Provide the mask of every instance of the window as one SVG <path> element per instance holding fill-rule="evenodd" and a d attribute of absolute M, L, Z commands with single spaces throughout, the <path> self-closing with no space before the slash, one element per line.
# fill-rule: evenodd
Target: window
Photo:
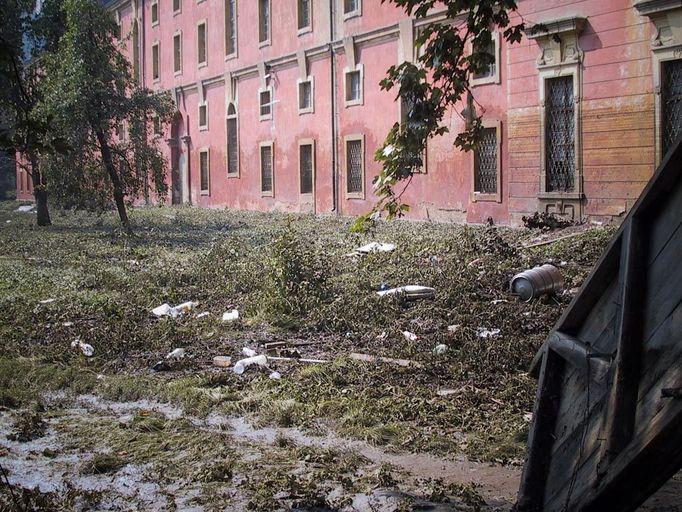
<path fill-rule="evenodd" d="M 474 152 L 473 181 L 473 190 L 472 201 L 501 201 L 500 180 L 501 148 L 501 124 L 497 121 L 490 122 L 484 121 L 480 140 Z"/>
<path fill-rule="evenodd" d="M 152 77 L 155 82 L 160 80 L 159 67 L 159 44 L 160 43 L 156 42 L 152 44 Z"/>
<path fill-rule="evenodd" d="M 272 119 L 272 87 L 267 87 L 269 88 L 259 90 L 259 120 L 267 120 Z"/>
<path fill-rule="evenodd" d="M 346 19 L 355 16 L 361 15 L 361 0 L 344 0 L 344 11 L 343 9 L 344 19 Z"/>
<path fill-rule="evenodd" d="M 203 131 L 208 129 L 208 109 L 206 101 L 201 102 L 198 107 L 199 130 Z"/>
<path fill-rule="evenodd" d="M 274 196 L 274 184 L 273 161 L 273 146 L 272 142 L 264 142 L 260 144 L 260 163 L 261 185 L 261 192 L 263 196 Z"/>
<path fill-rule="evenodd" d="M 573 76 L 570 75 L 546 79 L 545 107 L 545 192 L 573 192 L 575 185 L 575 119 L 573 85 Z"/>
<path fill-rule="evenodd" d="M 239 176 L 239 155 L 238 124 L 237 113 L 235 105 L 231 103 L 228 107 L 227 112 L 226 128 L 227 140 L 227 172 L 228 176 Z"/>
<path fill-rule="evenodd" d="M 347 198 L 357 198 L 364 199 L 364 138 L 360 135 L 354 135 L 345 137 L 346 176 L 347 194 Z"/>
<path fill-rule="evenodd" d="M 181 13 L 182 8 L 182 4 L 181 0 L 173 0 L 173 14 L 176 15 L 180 13 Z"/>
<path fill-rule="evenodd" d="M 482 49 L 483 53 L 487 55 L 488 64 L 486 69 L 472 75 L 471 85 L 479 85 L 491 83 L 500 83 L 499 66 L 499 33 L 492 33 L 490 42 Z"/>
<path fill-rule="evenodd" d="M 345 79 L 344 83 L 345 89 L 345 106 L 362 105 L 363 103 L 363 67 L 359 63 L 354 70 L 345 70 Z"/>
<path fill-rule="evenodd" d="M 406 157 L 406 165 L 411 168 L 413 173 L 426 173 L 427 169 L 427 151 L 426 147 L 422 153 L 417 152 Z M 411 117 L 414 103 L 413 101 L 401 97 L 399 106 L 400 122 L 402 130 L 406 129 Z"/>
<path fill-rule="evenodd" d="M 235 56 L 237 51 L 237 0 L 225 0 L 225 56 Z"/>
<path fill-rule="evenodd" d="M 270 18 L 270 0 L 258 0 L 259 29 L 259 42 L 260 46 L 264 46 L 270 44 L 271 31 Z"/>
<path fill-rule="evenodd" d="M 201 67 L 207 65 L 207 34 L 206 21 L 203 21 L 198 24 L 197 29 L 197 45 L 198 51 L 197 55 L 198 65 Z"/>
<path fill-rule="evenodd" d="M 210 195 L 210 167 L 209 150 L 206 148 L 200 150 L 199 155 L 200 184 L 200 189 L 201 195 Z"/>
<path fill-rule="evenodd" d="M 136 83 L 140 84 L 140 55 L 139 32 L 138 25 L 136 20 L 134 20 L 132 30 L 132 57 L 133 77 Z"/>
<path fill-rule="evenodd" d="M 158 25 L 159 23 L 159 11 L 158 0 L 154 0 L 151 4 L 151 20 L 152 26 Z"/>
<path fill-rule="evenodd" d="M 161 120 L 160 118 L 157 114 L 153 119 L 153 134 L 155 137 L 159 137 L 162 135 L 162 131 Z"/>
<path fill-rule="evenodd" d="M 315 165 L 314 142 L 310 140 L 299 141 L 299 163 L 300 185 L 300 194 L 312 194 L 314 185 L 314 169 Z"/>
<path fill-rule="evenodd" d="M 125 139 L 125 127 L 123 122 L 120 122 L 116 124 L 115 129 L 115 134 L 119 141 L 124 141 Z"/>
<path fill-rule="evenodd" d="M 662 124 L 661 128 L 662 140 L 662 155 L 665 156 L 670 148 L 674 145 L 678 137 L 682 132 L 682 60 L 670 60 L 662 63 L 661 76 L 662 80 L 661 95 L 661 99 L 662 113 L 661 118 Z"/>
<path fill-rule="evenodd" d="M 176 32 L 173 37 L 173 50 L 174 72 L 176 75 L 181 74 L 182 70 L 182 36 L 180 32 Z"/>
<path fill-rule="evenodd" d="M 120 11 L 117 10 L 115 13 L 115 25 L 114 34 L 113 34 L 115 38 L 120 40 L 121 39 L 122 31 L 122 25 Z"/>
<path fill-rule="evenodd" d="M 298 0 L 297 4 L 297 8 L 298 28 L 299 34 L 308 32 L 312 30 L 312 0 Z"/>
<path fill-rule="evenodd" d="M 307 80 L 299 80 L 298 85 L 298 108 L 299 114 L 310 113 L 314 112 L 313 85 L 313 80 L 310 76 Z"/>

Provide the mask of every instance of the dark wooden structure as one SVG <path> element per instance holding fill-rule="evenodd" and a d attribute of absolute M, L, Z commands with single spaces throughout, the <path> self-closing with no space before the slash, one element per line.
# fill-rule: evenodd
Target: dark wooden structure
<path fill-rule="evenodd" d="M 582 287 L 581 291 L 564 313 L 535 359 L 531 373 L 539 379 L 535 408 L 517 506 L 520 511 L 633 511 L 682 467 L 682 142 L 681 138 L 663 161 Z"/>

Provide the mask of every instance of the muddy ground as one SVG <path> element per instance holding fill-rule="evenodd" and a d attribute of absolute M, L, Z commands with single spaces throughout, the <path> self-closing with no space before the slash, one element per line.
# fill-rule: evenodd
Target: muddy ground
<path fill-rule="evenodd" d="M 0 473 L 0 510 L 510 510 L 515 499 L 535 387 L 525 373 L 529 362 L 614 232 L 610 226 L 571 227 L 560 231 L 406 223 L 379 224 L 369 235 L 350 234 L 348 220 L 233 212 L 150 208 L 133 210 L 136 237 L 121 234 L 114 216 L 68 212 L 54 213 L 55 227 L 35 228 L 34 214 L 15 212 L 16 203 L 0 203 Z M 508 291 L 508 280 L 517 272 L 547 261 L 562 268 L 567 292 L 555 298 L 520 304 Z M 244 347 L 266 354 L 265 343 L 286 343 L 268 356 L 324 360 L 320 363 L 269 360 L 267 368 L 248 368 L 242 376 L 211 364 L 216 355 L 240 359 Z M 379 289 L 409 284 L 435 287 L 434 299 L 414 301 L 376 295 Z M 176 304 L 196 300 L 198 307 L 177 318 L 155 318 L 150 310 L 163 303 Z M 347 253 L 370 240 L 397 244 L 396 251 L 351 258 Z M 680 484 L 674 479 L 648 510 L 675 510 Z M 410 360 L 410 366 L 354 360 L 351 352 Z M 94 347 L 92 358 L 70 345 L 77 339 Z M 236 308 L 241 315 L 237 322 L 222 322 L 222 313 Z M 551 244 L 526 248 L 532 242 L 575 234 Z M 166 359 L 167 353 L 183 348 L 185 357 Z M 270 379 L 272 370 L 281 374 L 281 380 Z"/>

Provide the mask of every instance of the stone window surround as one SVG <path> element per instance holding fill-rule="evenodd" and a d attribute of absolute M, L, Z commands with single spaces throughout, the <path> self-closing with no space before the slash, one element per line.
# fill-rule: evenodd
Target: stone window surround
<path fill-rule="evenodd" d="M 347 200 L 354 199 L 358 199 L 365 200 L 365 177 L 366 169 L 365 146 L 364 134 L 349 134 L 344 137 L 344 144 L 343 148 L 345 168 L 344 177 L 346 184 L 344 188 Z M 348 150 L 348 143 L 354 141 L 361 141 L 361 177 L 362 190 L 359 192 L 348 192 L 348 177 L 349 173 Z"/>
<path fill-rule="evenodd" d="M 496 31 L 492 33 L 492 41 L 494 45 L 495 71 L 489 76 L 478 78 L 474 78 L 472 73 L 470 83 L 472 87 L 489 84 L 500 84 L 501 82 L 500 74 L 501 62 L 501 48 L 499 32 Z"/>
<path fill-rule="evenodd" d="M 158 40 L 154 40 L 151 46 L 152 50 L 152 80 L 154 84 L 160 83 L 160 44 Z M 154 68 L 154 57 L 155 53 L 157 57 L 156 64 L 156 71 Z M 154 76 L 155 70 L 156 72 L 156 76 Z"/>
<path fill-rule="evenodd" d="M 199 173 L 199 177 L 200 195 L 205 196 L 210 196 L 210 149 L 207 147 L 203 147 L 199 149 L 198 154 L 199 161 L 198 163 Z M 201 155 L 206 153 L 206 161 L 207 165 L 206 169 L 207 175 L 207 188 L 205 189 L 201 188 Z"/>
<path fill-rule="evenodd" d="M 297 35 L 300 36 L 309 33 L 313 31 L 313 15 L 314 5 L 313 7 L 314 2 L 313 0 L 309 0 L 309 11 L 310 9 L 309 16 L 310 16 L 308 25 L 300 28 L 298 28 L 299 12 L 301 5 L 300 0 L 297 0 Z"/>
<path fill-rule="evenodd" d="M 272 35 L 272 4 L 271 0 L 267 0 L 268 16 L 268 25 L 267 30 L 266 39 L 261 41 L 260 38 L 261 24 L 262 26 L 260 7 L 260 0 L 258 0 L 257 4 L 258 18 L 258 48 L 262 48 L 271 45 Z"/>
<path fill-rule="evenodd" d="M 315 188 L 316 166 L 316 154 L 315 139 L 311 138 L 307 138 L 303 139 L 299 139 L 298 144 L 298 155 L 299 185 L 299 195 L 306 197 L 310 197 L 314 195 Z M 301 192 L 301 182 L 300 178 L 301 174 L 301 147 L 306 145 L 310 145 L 312 148 L 312 179 L 312 191 L 309 193 L 305 193 Z"/>
<path fill-rule="evenodd" d="M 178 29 L 180 30 L 175 31 L 173 35 L 173 41 L 174 76 L 178 76 L 182 75 L 183 67 L 183 50 L 182 45 L 183 41 L 182 34 L 182 30 Z M 179 64 L 179 69 L 175 71 L 175 38 L 179 36 L 179 47 L 180 51 Z"/>
<path fill-rule="evenodd" d="M 306 114 L 310 114 L 314 113 L 315 95 L 314 78 L 311 74 L 305 78 L 297 78 L 297 98 L 298 114 L 301 115 Z M 311 102 L 310 106 L 305 108 L 301 108 L 301 83 L 310 83 L 311 98 Z"/>
<path fill-rule="evenodd" d="M 354 10 L 346 12 L 345 9 L 345 0 L 341 0 L 343 5 L 342 9 L 343 15 L 343 20 L 345 21 L 351 18 L 362 16 L 362 0 L 358 0 L 357 8 Z"/>
<path fill-rule="evenodd" d="M 233 52 L 228 54 L 227 51 L 227 41 L 225 41 L 225 61 L 236 59 L 238 56 L 238 10 L 239 12 L 238 4 L 238 0 L 235 0 L 235 11 L 234 16 L 235 20 L 234 29 L 234 37 L 235 43 Z M 227 11 L 225 11 L 225 36 L 227 36 L 227 24 L 228 20 L 226 15 Z M 224 0 L 225 9 L 227 9 L 227 3 L 229 0 Z"/>
<path fill-rule="evenodd" d="M 177 0 L 178 4 L 178 8 L 177 10 L 173 10 L 173 15 L 174 17 L 182 13 L 182 0 Z M 171 0 L 173 1 L 174 4 L 175 2 L 175 0 Z"/>
<path fill-rule="evenodd" d="M 199 129 L 199 131 L 208 131 L 209 127 L 209 114 L 208 103 L 205 99 L 199 102 L 197 106 Z M 202 125 L 201 122 L 201 116 L 200 114 L 202 107 L 205 108 L 205 114 L 206 112 L 205 119 L 206 123 Z"/>
<path fill-rule="evenodd" d="M 475 151 L 471 152 L 471 173 L 470 175 L 471 183 L 470 202 L 493 202 L 502 203 L 502 193 L 501 195 L 502 184 L 501 180 L 502 176 L 501 168 L 502 160 L 501 156 L 502 148 L 502 122 L 498 119 L 483 119 L 482 121 L 482 128 L 491 128 L 496 130 L 496 172 L 497 176 L 496 181 L 497 185 L 497 189 L 495 193 L 480 193 L 475 191 Z"/>
<path fill-rule="evenodd" d="M 258 107 L 259 121 L 273 120 L 274 100 L 274 93 L 272 85 L 261 87 L 258 90 Z M 264 104 L 261 103 L 261 94 L 265 92 L 269 92 L 270 98 L 270 110 L 268 114 L 261 114 L 261 108 Z"/>
<path fill-rule="evenodd" d="M 363 105 L 364 103 L 364 68 L 363 64 L 357 64 L 352 67 L 349 66 L 344 68 L 344 107 L 349 107 Z M 356 99 L 348 99 L 349 75 L 354 72 L 359 72 L 360 88 L 360 97 Z"/>
<path fill-rule="evenodd" d="M 240 144 L 239 129 L 239 118 L 238 114 L 239 112 L 238 107 L 236 101 L 229 101 L 226 110 L 226 174 L 228 178 L 240 178 L 240 167 L 239 148 Z M 229 153 L 227 150 L 227 135 L 228 137 L 227 128 L 227 121 L 235 118 L 236 122 L 237 155 L 237 171 L 232 173 L 229 172 L 229 166 L 227 160 L 229 157 Z M 229 114 L 229 106 L 233 104 L 235 113 L 233 114 Z"/>
<path fill-rule="evenodd" d="M 197 29 L 197 67 L 202 68 L 207 67 L 208 63 L 208 53 L 209 55 L 208 46 L 208 38 L 207 19 L 205 18 L 198 21 L 196 25 Z M 199 50 L 200 46 L 199 41 L 199 27 L 204 24 L 204 60 L 202 61 L 199 60 Z"/>
<path fill-rule="evenodd" d="M 274 141 L 270 140 L 266 141 L 259 142 L 259 179 L 260 183 L 261 197 L 274 197 L 275 184 L 274 151 Z M 270 147 L 271 190 L 267 191 L 263 191 L 263 184 L 262 180 L 263 174 L 263 162 L 262 158 L 263 154 L 262 150 L 267 147 Z"/>
<path fill-rule="evenodd" d="M 150 4 L 150 14 L 151 26 L 154 27 L 159 25 L 160 21 L 159 0 L 153 0 Z M 154 9 L 156 9 L 156 20 L 154 20 L 154 16 L 153 15 Z"/>

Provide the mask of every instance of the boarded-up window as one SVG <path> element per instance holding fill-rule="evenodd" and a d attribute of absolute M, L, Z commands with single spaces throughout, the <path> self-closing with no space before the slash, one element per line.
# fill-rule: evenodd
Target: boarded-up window
<path fill-rule="evenodd" d="M 159 12 L 158 1 L 156 1 L 151 4 L 151 21 L 152 25 L 158 24 L 159 22 Z"/>
<path fill-rule="evenodd" d="M 496 194 L 498 185 L 497 181 L 498 171 L 498 153 L 497 128 L 483 128 L 480 140 L 474 156 L 475 163 L 474 168 L 474 191 L 483 194 Z"/>
<path fill-rule="evenodd" d="M 346 73 L 346 102 L 358 101 L 362 99 L 362 81 L 361 72 L 358 70 L 354 71 L 350 71 Z"/>
<path fill-rule="evenodd" d="M 159 69 L 159 43 L 154 43 L 152 46 L 152 74 L 153 80 L 157 80 L 160 78 Z"/>
<path fill-rule="evenodd" d="M 225 55 L 232 55 L 236 53 L 237 45 L 237 25 L 236 21 L 237 9 L 237 0 L 225 0 Z"/>
<path fill-rule="evenodd" d="M 173 11 L 174 13 L 178 13 L 181 12 L 181 0 L 173 0 Z"/>
<path fill-rule="evenodd" d="M 301 30 L 307 28 L 311 26 L 311 0 L 298 0 L 298 29 Z"/>
<path fill-rule="evenodd" d="M 362 138 L 354 138 L 346 140 L 346 162 L 347 192 L 350 194 L 362 194 L 363 190 L 364 163 L 363 146 Z"/>
<path fill-rule="evenodd" d="M 260 159 L 261 181 L 261 192 L 264 194 L 273 194 L 273 148 L 271 143 L 265 143 L 260 145 Z"/>
<path fill-rule="evenodd" d="M 309 194 L 313 192 L 314 160 L 314 151 L 312 142 L 299 145 L 300 189 L 301 194 Z"/>
<path fill-rule="evenodd" d="M 268 42 L 270 39 L 270 0 L 258 0 L 259 4 L 259 12 L 258 10 L 259 18 L 259 42 L 262 43 Z"/>
<path fill-rule="evenodd" d="M 200 172 L 200 179 L 201 193 L 205 195 L 209 195 L 210 179 L 210 167 L 209 154 L 208 150 L 201 150 L 199 154 L 200 160 L 199 164 Z"/>
<path fill-rule="evenodd" d="M 226 125 L 227 135 L 227 171 L 228 175 L 239 175 L 239 158 L 237 113 L 234 105 L 230 104 L 228 108 Z"/>
<path fill-rule="evenodd" d="M 272 116 L 271 91 L 269 90 L 259 91 L 259 99 L 260 117 L 261 119 L 265 118 L 268 119 Z"/>
<path fill-rule="evenodd" d="M 299 111 L 308 111 L 312 110 L 313 105 L 312 88 L 312 80 L 308 80 L 299 83 L 299 93 L 298 97 L 299 101 Z"/>
<path fill-rule="evenodd" d="M 206 23 L 204 22 L 199 24 L 197 30 L 198 54 L 198 64 L 205 64 L 207 61 L 207 36 Z"/>
<path fill-rule="evenodd" d="M 350 14 L 359 11 L 360 5 L 360 1 L 362 0 L 344 0 L 344 14 Z"/>
<path fill-rule="evenodd" d="M 548 79 L 546 83 L 546 129 L 545 144 L 546 186 L 547 192 L 572 192 L 574 188 L 575 166 L 575 112 L 572 75 Z"/>
<path fill-rule="evenodd" d="M 208 118 L 207 105 L 208 104 L 204 103 L 199 105 L 199 128 L 202 129 L 207 129 L 208 127 Z"/>
<path fill-rule="evenodd" d="M 181 72 L 182 66 L 182 50 L 181 33 L 174 34 L 173 43 L 174 69 L 174 72 L 177 73 Z"/>
<path fill-rule="evenodd" d="M 662 131 L 662 154 L 665 155 L 672 146 L 682 131 L 682 60 L 667 61 L 663 63 L 662 72 Z"/>

